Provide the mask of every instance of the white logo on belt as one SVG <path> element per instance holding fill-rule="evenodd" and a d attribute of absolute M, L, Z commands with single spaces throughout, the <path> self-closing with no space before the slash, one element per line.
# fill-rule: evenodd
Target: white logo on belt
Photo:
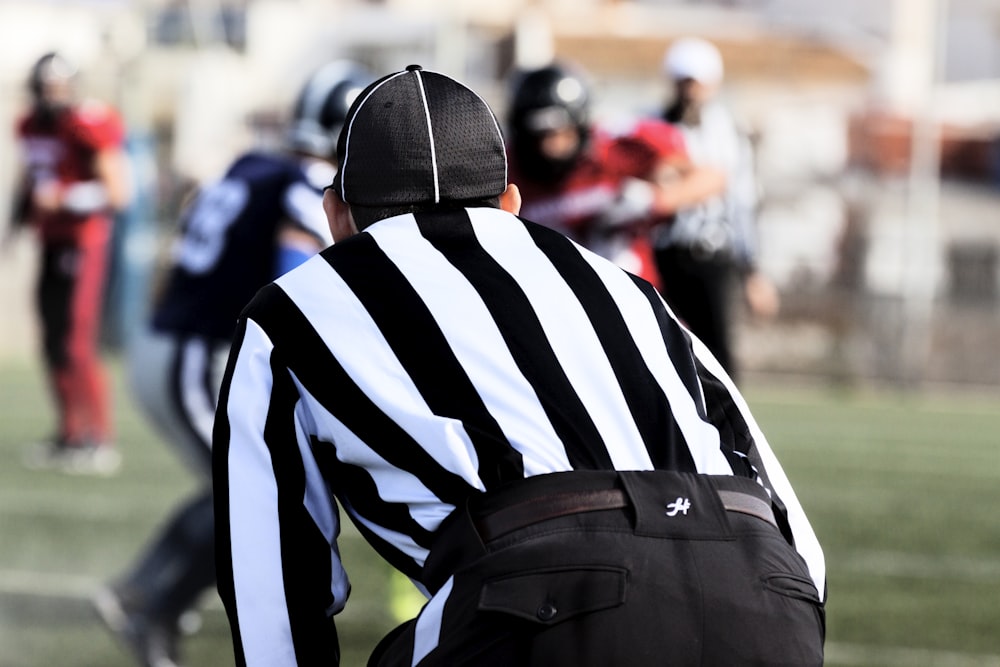
<path fill-rule="evenodd" d="M 674 502 L 666 504 L 669 511 L 665 512 L 667 516 L 675 516 L 679 513 L 686 515 L 691 505 L 689 499 L 687 498 L 678 497 Z"/>

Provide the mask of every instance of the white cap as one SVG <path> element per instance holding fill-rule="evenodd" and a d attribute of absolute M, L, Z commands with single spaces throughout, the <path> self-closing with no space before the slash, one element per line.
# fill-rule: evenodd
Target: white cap
<path fill-rule="evenodd" d="M 719 50 L 710 42 L 701 38 L 687 37 L 675 41 L 669 48 L 664 56 L 663 65 L 664 73 L 676 80 L 689 78 L 694 79 L 704 84 L 712 85 L 720 83 L 723 77 L 723 62 Z"/>

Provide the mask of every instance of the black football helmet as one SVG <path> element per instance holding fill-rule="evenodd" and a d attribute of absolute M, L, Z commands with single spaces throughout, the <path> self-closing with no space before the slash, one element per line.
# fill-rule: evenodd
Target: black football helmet
<path fill-rule="evenodd" d="M 70 105 L 72 96 L 72 88 L 78 69 L 67 59 L 58 52 L 49 52 L 40 57 L 32 67 L 28 79 L 28 87 L 33 99 L 37 113 L 44 118 L 53 118 Z"/>
<path fill-rule="evenodd" d="M 553 64 L 544 67 L 515 73 L 512 82 L 507 113 L 508 137 L 514 160 L 525 176 L 542 181 L 556 181 L 568 172 L 586 149 L 590 132 L 590 96 L 589 85 L 582 75 L 565 65 Z M 545 156 L 540 152 L 541 139 L 546 132 L 565 127 L 573 127 L 581 139 L 573 155 L 558 159 Z"/>
<path fill-rule="evenodd" d="M 324 65 L 311 75 L 302 88 L 293 107 L 292 116 L 287 136 L 288 147 L 292 150 L 335 161 L 337 141 L 348 110 L 357 95 L 375 79 L 361 64 L 345 60 L 339 60 Z"/>

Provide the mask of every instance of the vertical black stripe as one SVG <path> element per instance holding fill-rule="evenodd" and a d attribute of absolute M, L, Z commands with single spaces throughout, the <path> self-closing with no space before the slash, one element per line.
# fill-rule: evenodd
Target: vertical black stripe
<path fill-rule="evenodd" d="M 656 469 L 696 472 L 696 467 L 682 432 L 672 413 L 669 400 L 647 366 L 614 299 L 596 273 L 567 238 L 539 225 L 526 223 L 528 231 L 537 246 L 546 255 L 574 293 L 585 312 L 604 350 L 651 461 Z"/>
<path fill-rule="evenodd" d="M 629 274 L 633 281 L 647 298 L 657 320 L 668 355 L 681 381 L 694 401 L 699 417 L 707 420 L 704 404 L 704 398 L 700 384 L 690 337 L 683 329 L 677 321 L 670 317 L 659 295 L 651 284 L 634 275 Z"/>
<path fill-rule="evenodd" d="M 340 655 L 333 618 L 326 613 L 335 603 L 329 586 L 317 586 L 316 582 L 332 581 L 331 558 L 332 546 L 317 526 L 305 505 L 306 479 L 304 466 L 296 438 L 295 407 L 299 397 L 297 388 L 281 362 L 272 353 L 271 360 L 272 388 L 262 436 L 269 452 L 276 483 L 283 584 L 293 644 L 299 664 L 337 664 Z"/>
<path fill-rule="evenodd" d="M 251 313 L 271 336 L 274 347 L 282 350 L 282 359 L 315 399 L 372 449 L 392 465 L 416 476 L 443 502 L 457 505 L 470 491 L 470 485 L 459 476 L 446 470 L 403 429 L 387 415 L 357 386 L 308 321 L 279 287 L 271 285 L 262 289 L 253 302 L 267 305 Z"/>
<path fill-rule="evenodd" d="M 735 475 L 753 478 L 759 477 L 766 488 L 772 491 L 772 503 L 779 526 L 787 541 L 794 546 L 794 538 L 787 517 L 787 509 L 779 497 L 773 492 L 773 488 L 749 427 L 738 406 L 733 400 L 726 386 L 698 361 L 698 371 L 709 408 L 708 419 L 719 431 L 722 451 L 729 462 Z"/>
<path fill-rule="evenodd" d="M 756 455 L 753 438 L 748 425 L 738 407 L 723 383 L 708 371 L 699 359 L 696 364 L 709 408 L 708 413 L 708 420 L 719 432 L 721 450 L 729 462 L 735 475 L 752 478 L 756 476 L 754 470 L 749 467 L 751 463 L 759 469 L 758 461 L 752 461 L 751 454 Z"/>
<path fill-rule="evenodd" d="M 242 646 L 241 629 L 238 620 L 233 570 L 230 522 L 228 468 L 230 428 L 227 410 L 231 383 L 237 355 L 230 353 L 221 385 L 216 418 L 214 422 L 212 455 L 213 461 L 213 476 L 217 588 L 228 617 L 233 641 L 236 667 L 246 667 L 246 660 Z M 246 321 L 242 316 L 238 321 L 231 351 L 240 350 L 246 331 Z"/>
<path fill-rule="evenodd" d="M 535 391 L 547 416 L 564 446 L 570 463 L 576 469 L 612 469 L 613 465 L 607 449 L 593 420 L 565 374 L 522 287 L 478 243 L 466 210 L 415 216 L 422 235 L 458 269 L 482 298 L 519 369 Z"/>
<path fill-rule="evenodd" d="M 312 437 L 311 448 L 324 479 L 337 481 L 335 492 L 343 505 L 356 508 L 377 509 L 377 517 L 364 517 L 383 527 L 410 536 L 418 545 L 430 549 L 434 535 L 413 519 L 406 504 L 402 503 L 388 503 L 381 499 L 378 489 L 370 473 L 362 467 L 343 463 L 337 458 L 335 446 L 331 443 Z M 396 547 L 383 543 L 392 553 L 376 547 L 376 550 L 392 564 L 405 570 L 407 563 L 412 570 L 413 562 L 406 557 L 402 557 Z M 364 527 L 356 523 L 360 530 Z"/>
<path fill-rule="evenodd" d="M 400 270 L 385 254 L 370 236 L 362 235 L 353 245 L 350 253 L 325 255 L 356 296 L 361 301 L 428 406 L 435 414 L 462 422 L 476 452 L 479 468 L 478 473 L 486 488 L 492 488 L 503 482 L 523 478 L 523 464 L 521 454 L 512 447 L 473 384 L 426 305 Z"/>

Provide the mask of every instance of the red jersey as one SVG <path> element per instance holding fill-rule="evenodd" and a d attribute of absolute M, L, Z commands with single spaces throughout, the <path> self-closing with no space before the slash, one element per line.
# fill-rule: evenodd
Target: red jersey
<path fill-rule="evenodd" d="M 593 127 L 588 149 L 569 173 L 559 181 L 551 183 L 533 182 L 520 175 L 516 164 L 511 160 L 511 181 L 519 187 L 522 197 L 521 217 L 559 230 L 587 247 L 617 262 L 625 268 L 657 284 L 651 249 L 646 235 L 637 232 L 643 222 L 651 222 L 646 216 L 622 223 L 619 213 L 626 208 L 622 206 L 630 181 L 650 179 L 657 168 L 665 162 L 686 157 L 683 135 L 673 126 L 657 119 L 632 118 L 612 124 Z M 609 226 L 608 217 L 618 217 L 617 226 Z"/>
<path fill-rule="evenodd" d="M 51 125 L 43 124 L 35 114 L 27 114 L 17 123 L 17 135 L 20 140 L 30 187 L 57 184 L 60 188 L 98 180 L 94 168 L 94 159 L 97 153 L 109 149 L 120 148 L 124 142 L 124 126 L 118 113 L 106 104 L 88 101 L 72 108 L 61 115 Z M 42 239 L 48 241 L 77 241 L 92 228 L 107 226 L 108 217 L 106 213 L 77 214 L 66 211 L 49 212 L 33 210 L 30 216 Z"/>

